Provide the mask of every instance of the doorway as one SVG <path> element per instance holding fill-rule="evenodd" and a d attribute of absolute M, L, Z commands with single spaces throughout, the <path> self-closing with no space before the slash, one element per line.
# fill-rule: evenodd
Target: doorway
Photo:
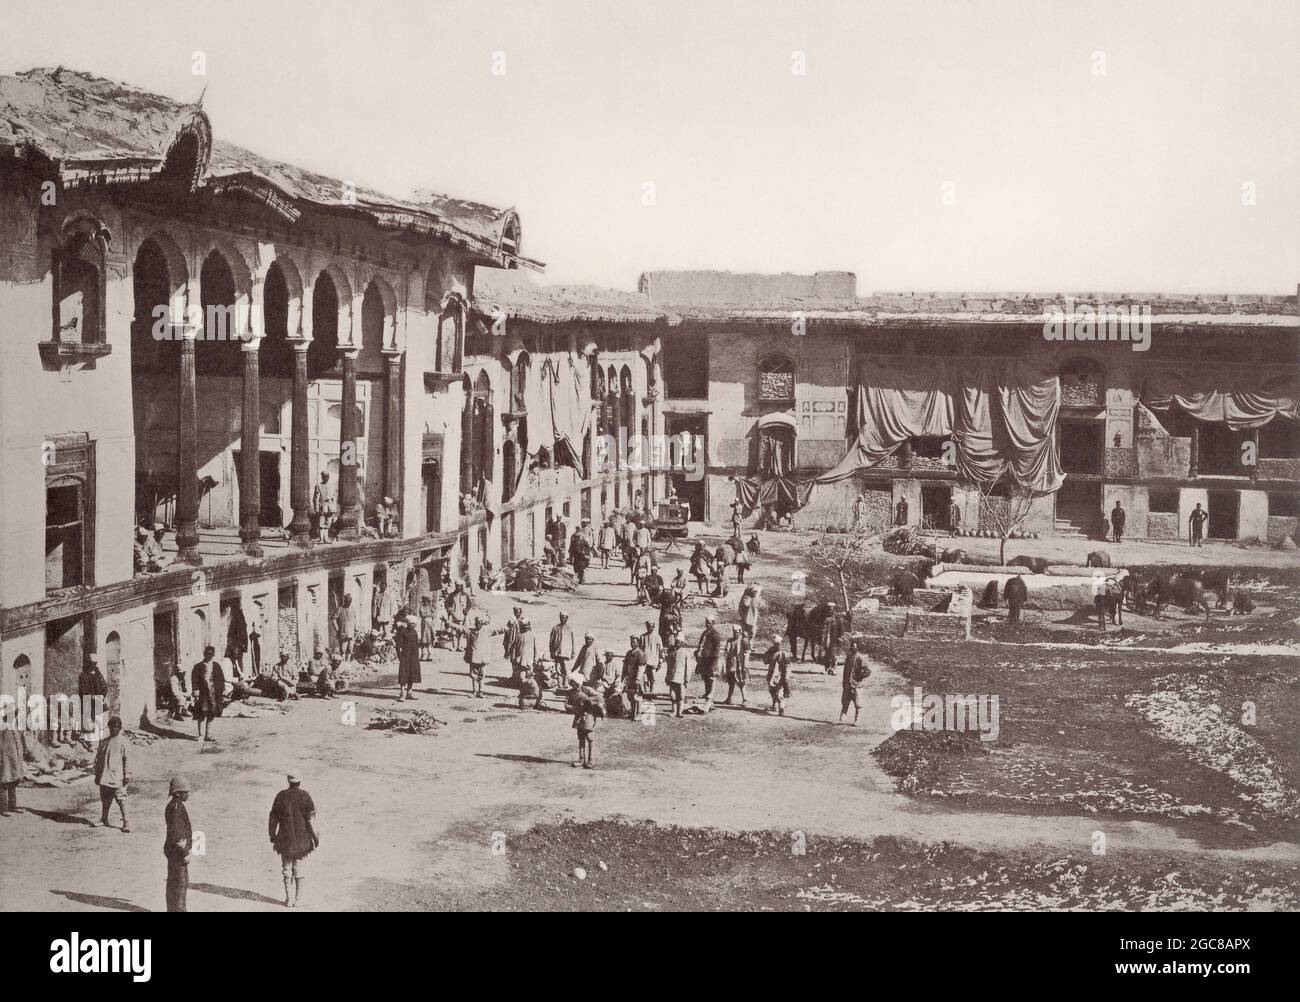
<path fill-rule="evenodd" d="M 923 485 L 921 486 L 922 528 L 948 530 L 953 528 L 949 523 L 949 519 L 952 493 L 951 486 L 944 484 Z"/>
<path fill-rule="evenodd" d="M 421 469 L 422 485 L 422 505 L 424 513 L 424 533 L 433 533 L 439 530 L 440 516 L 441 480 L 438 460 L 424 462 Z"/>
<path fill-rule="evenodd" d="M 1222 539 L 1236 539 L 1238 534 L 1239 504 L 1239 492 L 1234 490 L 1209 491 L 1207 500 L 1209 517 L 1206 534 L 1207 538 Z"/>
<path fill-rule="evenodd" d="M 176 615 L 174 610 L 154 611 L 153 620 L 153 651 L 155 687 L 159 693 L 169 692 L 170 678 L 177 665 L 176 640 Z"/>

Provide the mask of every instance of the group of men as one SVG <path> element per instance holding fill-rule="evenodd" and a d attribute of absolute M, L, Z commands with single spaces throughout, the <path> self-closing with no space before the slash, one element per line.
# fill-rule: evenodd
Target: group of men
<path fill-rule="evenodd" d="M 164 551 L 163 542 L 166 527 L 161 523 L 153 523 L 152 531 L 142 524 L 136 528 L 136 538 L 133 549 L 133 566 L 135 575 L 161 572 L 171 566 L 172 558 Z"/>

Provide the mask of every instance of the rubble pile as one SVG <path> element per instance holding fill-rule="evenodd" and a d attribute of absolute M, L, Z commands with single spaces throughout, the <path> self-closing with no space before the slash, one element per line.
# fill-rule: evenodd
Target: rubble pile
<path fill-rule="evenodd" d="M 31 761 L 28 766 L 26 784 L 41 787 L 65 787 L 89 776 L 93 773 L 94 753 L 80 738 L 71 743 L 48 746 L 31 739 L 26 744 Z"/>
<path fill-rule="evenodd" d="M 538 560 L 525 559 L 507 565 L 504 569 L 506 588 L 512 591 L 526 591 L 537 592 L 547 590 L 575 591 L 576 586 L 576 577 L 572 570 L 566 567 L 557 567 Z"/>
<path fill-rule="evenodd" d="M 425 710 L 416 710 L 408 714 L 386 709 L 378 708 L 368 724 L 368 729 L 391 730 L 398 733 L 425 734 L 434 732 L 442 723 Z"/>

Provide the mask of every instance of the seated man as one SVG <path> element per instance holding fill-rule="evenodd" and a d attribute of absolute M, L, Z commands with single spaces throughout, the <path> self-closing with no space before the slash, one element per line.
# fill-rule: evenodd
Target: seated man
<path fill-rule="evenodd" d="M 397 506 L 392 497 L 386 496 L 375 507 L 375 522 L 378 533 L 381 538 L 387 538 L 397 535 L 397 527 L 399 523 Z"/>
<path fill-rule="evenodd" d="M 172 558 L 165 553 L 162 542 L 165 532 L 165 528 L 162 523 L 155 523 L 153 527 L 153 534 L 146 542 L 146 551 L 151 571 L 162 571 L 172 563 Z"/>
<path fill-rule="evenodd" d="M 169 679 L 169 686 L 170 702 L 168 709 L 173 720 L 182 720 L 186 718 L 189 701 L 189 697 L 186 686 L 186 679 L 185 672 L 178 666 L 173 669 Z"/>
<path fill-rule="evenodd" d="M 149 573 L 149 563 L 147 542 L 149 537 L 148 530 L 142 526 L 136 528 L 136 539 L 133 549 L 133 566 L 135 575 Z"/>
<path fill-rule="evenodd" d="M 282 653 L 277 664 L 258 676 L 253 685 L 263 694 L 275 696 L 281 703 L 287 699 L 298 699 L 298 671 L 289 665 L 290 656 Z"/>

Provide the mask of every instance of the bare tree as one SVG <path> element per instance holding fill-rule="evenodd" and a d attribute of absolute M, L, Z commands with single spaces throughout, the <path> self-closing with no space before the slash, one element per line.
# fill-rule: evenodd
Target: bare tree
<path fill-rule="evenodd" d="M 850 617 L 853 604 L 849 595 L 864 592 L 869 585 L 864 573 L 864 567 L 873 545 L 881 534 L 863 526 L 854 526 L 850 520 L 839 524 L 826 523 L 811 544 L 809 552 L 815 565 L 835 574 L 840 589 L 845 615 Z"/>
<path fill-rule="evenodd" d="M 1032 492 L 1027 491 L 1012 483 L 1008 485 L 1005 495 L 998 492 L 998 485 L 1004 481 L 1001 479 L 975 485 L 979 493 L 977 515 L 977 528 L 987 529 L 1000 540 L 999 565 L 1006 565 L 1005 549 L 1008 538 L 1021 529 L 1031 512 L 1034 496 Z"/>

